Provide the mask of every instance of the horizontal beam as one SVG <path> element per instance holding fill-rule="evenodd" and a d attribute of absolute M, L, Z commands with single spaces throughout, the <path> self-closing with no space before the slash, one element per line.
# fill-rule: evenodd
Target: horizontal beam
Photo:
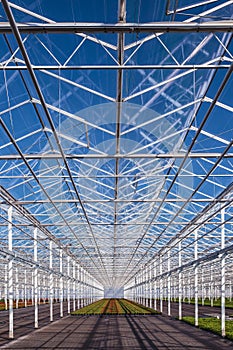
<path fill-rule="evenodd" d="M 224 21 L 210 21 L 201 23 L 173 22 L 164 22 L 142 23 L 117 23 L 113 24 L 95 23 L 72 23 L 68 22 L 52 23 L 31 23 L 27 24 L 21 23 L 16 23 L 19 32 L 32 34 L 41 33 L 116 33 L 150 33 L 173 32 L 233 32 L 233 20 L 226 20 Z M 6 22 L 2 22 L 0 25 L 0 33 L 8 34 L 12 32 L 10 24 Z"/>
<path fill-rule="evenodd" d="M 82 204 L 89 203 L 158 203 L 162 202 L 171 203 L 175 203 L 177 202 L 182 203 L 187 201 L 187 199 L 183 198 L 168 198 L 162 199 L 164 198 L 146 199 L 123 199 L 117 198 L 119 199 L 109 199 L 103 200 L 105 199 L 93 200 L 82 200 Z M 204 202 L 205 203 L 229 203 L 233 201 L 232 199 L 218 199 L 220 200 L 213 198 L 193 198 L 188 202 L 192 203 L 195 202 L 200 203 Z M 42 204 L 50 204 L 52 203 L 48 200 L 16 200 L 13 204 L 17 205 Z M 78 199 L 61 199 L 55 200 L 57 199 L 51 199 L 53 203 L 79 203 Z M 4 201 L 0 201 L 0 204 L 7 204 L 7 201 L 2 200 Z"/>
<path fill-rule="evenodd" d="M 141 154 L 137 154 L 132 154 L 101 154 L 67 154 L 64 156 L 68 159 L 129 159 L 134 158 L 132 159 L 144 158 L 153 159 L 153 158 L 157 159 L 176 158 L 182 158 L 186 157 L 186 153 L 171 153 L 151 154 L 145 153 Z M 36 159 L 40 160 L 41 159 L 45 160 L 48 159 L 62 159 L 62 156 L 59 154 L 24 154 L 25 159 Z M 189 153 L 187 158 L 218 158 L 222 156 L 222 153 L 206 152 L 199 152 L 197 153 Z M 19 155 L 15 155 L 0 155 L 0 160 L 20 160 L 23 158 Z M 228 153 L 224 155 L 224 158 L 233 158 L 233 153 Z"/>
<path fill-rule="evenodd" d="M 191 70 L 204 69 L 228 69 L 230 66 L 230 64 L 226 64 L 216 65 L 208 64 L 182 65 L 178 64 L 171 65 L 165 64 L 163 65 L 77 65 L 73 66 L 55 65 L 34 65 L 32 66 L 34 70 L 119 70 L 117 69 L 126 70 L 133 70 L 146 69 L 150 70 L 165 69 L 173 70 L 177 69 L 188 70 L 193 69 Z M 27 70 L 28 68 L 22 65 L 21 66 L 11 65 L 5 66 L 7 65 L 1 65 L 0 70 L 8 70 L 12 71 L 17 70 Z"/>
<path fill-rule="evenodd" d="M 95 222 L 91 222 L 91 225 L 94 226 L 139 226 L 148 225 L 148 222 L 130 222 L 126 223 L 100 222 L 102 223 Z M 41 226 L 46 227 L 66 227 L 66 223 L 56 223 L 52 224 L 41 224 Z M 204 221 L 202 222 L 194 223 L 194 225 L 198 225 L 202 224 L 203 225 L 210 224 L 214 224 L 216 225 L 221 223 L 218 221 L 212 222 L 208 221 Z M 71 226 L 85 226 L 88 224 L 81 222 L 69 222 L 70 227 Z M 151 226 L 166 225 L 170 222 L 165 222 L 162 221 L 158 222 L 154 222 Z M 30 224 L 15 224 L 16 227 L 34 227 L 34 225 Z M 185 225 L 188 223 L 186 222 L 173 222 L 172 225 Z M 63 239 L 73 239 L 73 237 L 65 236 L 67 237 L 61 238 L 57 238 L 58 240 Z M 0 223 L 0 227 L 6 227 L 9 225 L 6 223 Z M 129 238 L 130 240 L 133 238 Z M 106 238 L 103 239 L 106 240 Z M 99 237 L 98 240 L 100 239 Z M 126 239 L 128 238 L 123 238 Z"/>

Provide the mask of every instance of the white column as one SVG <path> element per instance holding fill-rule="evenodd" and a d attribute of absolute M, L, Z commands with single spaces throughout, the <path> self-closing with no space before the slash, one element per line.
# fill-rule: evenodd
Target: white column
<path fill-rule="evenodd" d="M 229 300 L 231 303 L 232 299 L 232 282 L 230 278 L 229 287 Z"/>
<path fill-rule="evenodd" d="M 35 317 L 35 328 L 38 328 L 38 268 L 36 264 L 37 264 L 38 258 L 37 254 L 38 252 L 37 232 L 37 228 L 34 228 L 34 260 L 35 264 L 34 273 L 34 299 Z"/>
<path fill-rule="evenodd" d="M 210 271 L 210 293 L 211 307 L 213 307 L 214 294 L 213 281 L 213 267 L 211 264 Z"/>
<path fill-rule="evenodd" d="M 144 293 L 145 297 L 145 306 L 148 307 L 148 266 L 145 266 L 145 285 L 144 283 L 145 287 Z"/>
<path fill-rule="evenodd" d="M 225 281 L 225 256 L 226 255 L 222 254 L 221 259 L 221 327 L 222 335 L 224 338 L 226 334 L 225 329 L 225 288 L 226 290 Z M 225 224 L 222 224 L 221 229 L 221 249 L 224 249 L 225 247 Z M 223 208 L 221 211 L 221 222 L 223 223 L 225 220 L 225 211 Z"/>
<path fill-rule="evenodd" d="M 157 278 L 156 280 L 157 274 L 157 270 L 156 272 L 157 266 L 155 261 L 154 264 L 154 275 L 155 279 L 154 284 L 154 309 L 157 310 Z"/>
<path fill-rule="evenodd" d="M 168 250 L 168 262 L 167 266 L 168 270 L 168 298 L 167 302 L 168 304 L 168 316 L 171 316 L 171 281 L 170 266 L 171 266 L 170 263 L 170 247 Z"/>
<path fill-rule="evenodd" d="M 43 289 L 42 294 L 43 302 L 45 305 L 46 301 L 46 276 L 44 273 L 43 278 Z"/>
<path fill-rule="evenodd" d="M 68 310 L 68 314 L 70 314 L 70 256 L 67 256 L 67 298 Z"/>
<path fill-rule="evenodd" d="M 143 269 L 142 274 L 142 291 L 143 305 L 146 306 L 145 290 L 146 290 L 145 286 L 146 274 L 145 269 Z"/>
<path fill-rule="evenodd" d="M 181 241 L 179 241 L 179 245 L 178 248 L 179 252 L 178 253 L 179 267 L 180 267 L 178 275 L 178 286 L 179 302 L 179 320 L 183 319 L 182 318 L 182 276 L 181 267 L 182 263 L 181 246 Z"/>
<path fill-rule="evenodd" d="M 151 282 L 152 278 L 152 265 L 150 265 L 149 268 L 149 280 L 150 278 L 149 285 L 149 307 L 152 308 L 152 280 Z"/>
<path fill-rule="evenodd" d="M 15 306 L 17 310 L 19 306 L 19 283 L 18 272 L 18 268 L 16 268 L 15 271 L 15 293 L 16 301 L 16 305 Z"/>
<path fill-rule="evenodd" d="M 77 265 L 77 289 L 76 291 L 77 295 L 76 293 L 77 297 L 77 308 L 80 309 L 80 272 L 79 268 L 80 269 L 79 265 Z"/>
<path fill-rule="evenodd" d="M 202 306 L 204 306 L 205 298 L 205 294 L 204 296 L 205 293 L 204 286 L 205 288 L 204 283 L 204 268 L 202 265 L 202 271 L 201 278 L 202 284 L 201 282 L 202 288 Z"/>
<path fill-rule="evenodd" d="M 12 339 L 14 338 L 13 323 L 13 260 L 11 257 L 8 264 L 8 286 L 9 298 L 8 296 L 9 302 L 9 338 Z M 9 251 L 12 251 L 13 249 L 12 228 L 12 207 L 10 206 L 8 210 L 8 247 Z"/>
<path fill-rule="evenodd" d="M 76 309 L 76 264 L 74 260 L 73 262 L 73 311 L 77 310 Z"/>
<path fill-rule="evenodd" d="M 188 302 L 190 305 L 191 301 L 191 284 L 190 271 L 188 274 L 188 297 L 187 295 L 188 299 Z"/>
<path fill-rule="evenodd" d="M 81 309 L 84 305 L 83 304 L 83 275 L 82 268 L 80 265 L 80 307 Z"/>
<path fill-rule="evenodd" d="M 160 277 L 160 289 L 159 287 L 160 295 L 160 311 L 162 314 L 163 310 L 163 281 L 161 276 Z M 160 275 L 163 275 L 162 274 L 163 271 L 162 266 L 162 256 L 161 254 L 159 258 L 160 270 Z"/>
<path fill-rule="evenodd" d="M 25 268 L 24 275 L 24 306 L 27 307 L 27 271 Z"/>
<path fill-rule="evenodd" d="M 79 266 L 79 308 L 82 308 L 82 279 L 81 266 Z"/>
<path fill-rule="evenodd" d="M 50 270 L 49 279 L 49 294 L 50 312 L 50 322 L 54 321 L 53 320 L 53 301 L 54 297 L 53 286 L 53 275 L 52 271 L 53 267 L 53 244 L 52 240 L 50 240 L 49 255 L 49 266 Z"/>
<path fill-rule="evenodd" d="M 83 306 L 86 306 L 86 276 L 85 271 L 86 270 L 82 269 L 83 279 Z"/>
<path fill-rule="evenodd" d="M 59 291 L 60 307 L 60 317 L 63 317 L 63 279 L 62 275 L 63 271 L 63 253 L 61 247 L 59 251 L 60 255 L 59 253 L 60 269 L 60 274 L 59 287 Z"/>
<path fill-rule="evenodd" d="M 5 265 L 5 277 L 4 290 L 4 294 L 5 310 L 9 309 L 8 308 L 8 267 L 9 266 Z"/>
<path fill-rule="evenodd" d="M 194 284 L 195 302 L 195 326 L 198 326 L 198 266 L 199 265 L 195 264 L 194 271 Z M 195 236 L 194 251 L 194 260 L 197 260 L 198 258 L 198 231 L 196 228 L 195 232 Z"/>

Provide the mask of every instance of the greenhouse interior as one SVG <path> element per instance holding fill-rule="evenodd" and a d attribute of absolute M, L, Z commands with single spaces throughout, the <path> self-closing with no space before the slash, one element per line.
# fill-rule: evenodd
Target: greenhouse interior
<path fill-rule="evenodd" d="M 67 349 L 157 349 L 169 349 L 229 349 L 233 347 L 233 81 L 233 0 L 227 0 L 10 0 L 0 0 L 0 282 L 0 348 L 29 349 Z M 59 328 L 57 337 L 65 336 L 61 343 L 49 347 L 42 329 Z M 78 330 L 69 331 L 75 346 L 68 345 L 69 339 L 62 327 L 72 328 L 75 323 Z M 177 330 L 177 335 L 171 335 L 171 327 Z"/>

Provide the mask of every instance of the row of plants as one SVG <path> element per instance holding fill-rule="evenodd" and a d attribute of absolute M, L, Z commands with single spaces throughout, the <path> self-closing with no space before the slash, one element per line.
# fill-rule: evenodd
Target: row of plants
<path fill-rule="evenodd" d="M 221 319 L 220 319 L 213 317 L 209 317 L 207 318 L 199 318 L 198 321 L 198 327 L 202 329 L 206 330 L 219 335 L 221 336 Z M 226 337 L 228 339 L 233 340 L 233 321 L 227 320 L 225 321 Z M 195 318 L 190 316 L 186 316 L 182 318 L 182 320 L 189 324 L 194 326 L 195 324 Z"/>
<path fill-rule="evenodd" d="M 6 310 L 6 308 L 5 301 L 0 301 L 0 311 L 2 311 Z M 25 307 L 25 302 L 20 300 L 18 303 L 18 308 L 22 308 Z M 27 306 L 31 306 L 32 304 L 32 302 L 31 301 L 27 301 Z M 15 300 L 13 302 L 13 308 L 16 308 L 16 304 L 17 304 Z M 7 303 L 7 308 L 9 308 L 9 300 Z"/>
<path fill-rule="evenodd" d="M 73 312 L 72 311 L 72 315 L 91 315 L 89 314 L 101 315 L 105 314 L 106 315 L 113 315 L 138 314 L 136 315 L 143 314 L 158 314 L 158 312 L 154 310 L 144 306 L 128 300 L 124 299 L 102 299 L 94 303 L 88 305 L 83 308 L 80 309 Z"/>
<path fill-rule="evenodd" d="M 153 309 L 150 308 L 143 305 L 138 304 L 132 301 L 123 299 L 120 299 L 119 302 L 121 304 L 125 311 L 125 313 L 134 314 L 158 314 L 158 312 Z"/>
<path fill-rule="evenodd" d="M 71 313 L 73 315 L 80 315 L 97 314 L 101 314 L 105 312 L 107 307 L 108 301 L 107 299 L 103 299 L 99 300 L 86 306 Z"/>

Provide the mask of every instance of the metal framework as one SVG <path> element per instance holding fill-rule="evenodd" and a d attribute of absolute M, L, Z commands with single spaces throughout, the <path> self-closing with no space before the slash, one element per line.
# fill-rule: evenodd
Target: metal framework
<path fill-rule="evenodd" d="M 66 0 L 54 1 L 1 0 L 0 7 L 0 230 L 1 294 L 9 311 L 9 336 L 13 339 L 13 300 L 24 299 L 25 307 L 30 299 L 35 305 L 35 327 L 38 327 L 38 303 L 42 299 L 50 300 L 50 320 L 53 321 L 53 302 L 60 299 L 60 313 L 63 317 L 63 300 L 67 299 L 69 313 L 73 299 L 73 310 L 102 297 L 107 289 L 115 294 L 123 289 L 126 297 L 148 305 L 156 308 L 158 298 L 162 311 L 164 298 L 168 299 L 168 313 L 171 314 L 170 301 L 179 298 L 179 317 L 182 318 L 182 299 L 195 297 L 195 322 L 198 326 L 198 298 L 222 297 L 222 335 L 225 336 L 225 297 L 232 297 L 232 267 L 233 133 L 232 79 L 233 61 L 233 0 L 180 1 L 148 0 L 144 6 L 142 1 L 125 0 L 103 1 L 70 1 L 68 8 Z"/>

